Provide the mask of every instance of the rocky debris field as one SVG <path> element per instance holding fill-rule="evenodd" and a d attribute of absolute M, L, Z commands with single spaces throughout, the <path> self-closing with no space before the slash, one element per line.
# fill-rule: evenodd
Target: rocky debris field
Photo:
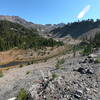
<path fill-rule="evenodd" d="M 40 83 L 34 84 L 29 90 L 32 96 L 33 99 L 34 97 L 34 100 L 100 100 L 100 77 L 99 79 L 100 71 L 99 63 L 98 65 L 93 63 L 78 63 L 77 58 L 72 60 L 74 62 L 69 61 L 69 60 L 65 62 L 62 69 L 55 70 L 51 70 L 51 72 L 48 72 L 47 76 L 45 75 L 47 77 L 42 77 Z"/>
<path fill-rule="evenodd" d="M 0 100 L 7 100 L 10 98 L 17 97 L 18 91 L 21 89 L 19 88 L 24 88 L 30 95 L 30 97 L 26 99 L 29 100 L 100 100 L 100 63 L 95 63 L 95 61 L 94 60 L 90 61 L 91 59 L 92 58 L 84 57 L 77 57 L 73 58 L 66 58 L 64 63 L 59 66 L 62 66 L 58 69 L 56 69 L 52 61 L 48 63 L 42 64 L 38 65 L 40 64 L 33 65 L 37 68 L 32 67 L 34 66 L 32 65 L 18 69 L 14 70 L 18 72 L 15 75 L 13 70 L 12 72 L 13 74 L 13 79 L 14 78 L 16 78 L 10 81 L 9 80 L 11 79 L 8 79 L 8 83 L 6 80 L 6 83 L 1 82 L 2 80 L 4 81 L 2 77 L 0 80 Z M 26 74 L 25 75 L 25 71 L 28 71 L 30 68 L 31 72 Z M 16 77 L 15 77 L 19 72 L 21 73 L 20 75 Z M 38 67 L 41 66 L 43 67 Z M 24 73 L 23 75 L 21 74 Z M 12 77 L 8 77 L 10 78 Z M 23 76 L 20 76 L 21 75 Z M 17 78 L 18 77 L 18 80 Z"/>

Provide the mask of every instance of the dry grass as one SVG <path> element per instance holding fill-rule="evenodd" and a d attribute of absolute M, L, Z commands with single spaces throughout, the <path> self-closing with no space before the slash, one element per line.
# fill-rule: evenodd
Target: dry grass
<path fill-rule="evenodd" d="M 0 65 L 9 63 L 10 62 L 15 61 L 17 57 L 19 54 L 23 54 L 24 52 L 24 50 L 12 49 L 7 51 L 1 52 L 0 53 Z"/>
<path fill-rule="evenodd" d="M 38 50 L 36 53 L 33 49 L 29 50 L 15 49 L 7 50 L 9 51 L 0 52 L 0 65 L 5 64 L 16 61 L 28 61 L 32 62 L 33 60 L 33 58 L 35 62 L 47 61 L 49 59 L 55 57 L 59 55 L 65 54 L 70 48 L 70 47 L 68 44 L 67 46 L 55 47 L 51 48 L 51 47 L 46 48 L 45 50 L 41 50 L 42 52 L 45 51 L 45 54 L 41 56 L 42 55 L 38 55 Z M 5 69 L 6 70 L 11 68 L 9 67 L 5 68 L 2 69 Z M 15 66 L 10 67 L 13 68 L 17 66 Z M 34 63 L 30 63 L 32 64 Z"/>

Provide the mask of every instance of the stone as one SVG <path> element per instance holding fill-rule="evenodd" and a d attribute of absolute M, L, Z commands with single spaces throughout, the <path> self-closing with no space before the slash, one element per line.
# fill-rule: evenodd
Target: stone
<path fill-rule="evenodd" d="M 94 74 L 94 70 L 91 68 L 85 68 L 81 67 L 76 70 L 82 74 Z"/>
<path fill-rule="evenodd" d="M 14 98 L 7 99 L 10 100 L 16 100 L 16 97 L 12 97 Z"/>
<path fill-rule="evenodd" d="M 80 69 L 79 67 L 77 71 L 81 73 L 82 74 L 86 74 L 87 70 L 87 69 L 80 67 Z"/>
<path fill-rule="evenodd" d="M 94 58 L 98 56 L 95 54 L 91 54 L 87 57 L 92 58 Z"/>
<path fill-rule="evenodd" d="M 92 69 L 88 69 L 87 72 L 87 74 L 94 74 L 94 70 Z"/>
<path fill-rule="evenodd" d="M 74 96 L 77 98 L 81 98 L 83 94 L 83 91 L 81 90 L 76 90 Z"/>

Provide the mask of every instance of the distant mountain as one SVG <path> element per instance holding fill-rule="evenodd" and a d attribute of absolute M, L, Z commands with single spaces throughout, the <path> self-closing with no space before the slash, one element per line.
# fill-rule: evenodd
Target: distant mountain
<path fill-rule="evenodd" d="M 5 16 L 1 15 L 0 18 L 0 20 L 5 20 L 16 23 L 23 25 L 28 28 L 32 28 L 39 27 L 39 25 L 37 24 L 35 24 L 31 22 L 29 22 L 22 18 L 18 16 Z"/>
<path fill-rule="evenodd" d="M 97 21 L 95 21 L 92 19 L 85 20 L 71 23 L 66 24 L 62 23 L 56 24 L 44 24 L 46 25 L 31 23 L 33 22 L 29 22 L 22 18 L 18 16 L 5 16 L 1 15 L 0 18 L 1 21 L 4 20 L 8 21 L 22 25 L 27 28 L 32 29 L 33 29 L 37 30 L 39 35 L 41 35 L 45 37 L 65 37 L 69 35 L 75 38 L 85 38 L 89 39 L 90 38 L 94 38 L 95 34 L 100 31 L 100 21 L 98 18 Z"/>
<path fill-rule="evenodd" d="M 63 27 L 67 24 L 63 23 L 58 23 L 60 24 L 45 24 L 45 26 L 53 27 L 57 28 L 58 27 Z"/>
<path fill-rule="evenodd" d="M 5 20 L 17 23 L 25 25 L 30 24 L 32 24 L 23 19 L 18 16 L 5 16 L 1 15 L 0 18 L 0 20 Z"/>
<path fill-rule="evenodd" d="M 52 29 L 50 33 L 55 37 L 64 37 L 68 35 L 69 35 L 75 38 L 82 37 L 80 38 L 85 37 L 86 38 L 90 38 L 94 37 L 97 32 L 100 32 L 100 20 L 95 21 L 91 19 L 87 20 L 85 20 L 77 22 L 71 23 L 69 23 L 63 27 L 61 27 L 57 28 L 53 30 Z"/>
<path fill-rule="evenodd" d="M 41 35 L 46 35 L 52 30 L 59 27 L 63 27 L 65 24 L 64 23 L 56 24 L 52 24 L 54 25 L 50 24 L 43 25 L 41 24 L 35 24 L 31 22 L 29 22 L 22 18 L 18 16 L 5 16 L 1 15 L 0 18 L 0 20 L 6 20 L 11 22 L 20 24 L 26 27 L 27 28 L 31 28 L 36 29 L 39 33 Z"/>
<path fill-rule="evenodd" d="M 63 27 L 67 24 L 63 23 L 58 23 L 60 24 L 54 24 L 54 26 L 59 27 Z"/>
<path fill-rule="evenodd" d="M 4 20 L 9 21 L 11 22 L 20 24 L 26 27 L 27 28 L 33 28 L 38 30 L 39 31 L 43 30 L 45 28 L 44 25 L 36 24 L 35 24 L 31 22 L 29 22 L 18 16 L 5 16 L 1 15 L 0 18 L 0 20 Z"/>

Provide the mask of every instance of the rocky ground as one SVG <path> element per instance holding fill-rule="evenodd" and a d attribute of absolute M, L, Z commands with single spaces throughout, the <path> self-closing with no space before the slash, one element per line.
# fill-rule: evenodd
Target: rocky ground
<path fill-rule="evenodd" d="M 76 58 L 71 57 L 67 57 L 64 63 L 60 65 L 60 68 L 58 69 L 55 68 L 56 61 L 57 60 L 53 59 L 45 63 L 35 64 L 28 66 L 20 68 L 16 68 L 8 70 L 2 78 L 0 78 L 0 100 L 8 100 L 9 98 L 16 97 L 20 88 L 23 88 L 27 90 L 31 95 L 33 99 L 34 100 L 100 100 L 100 63 L 94 63 L 94 61 L 89 58 L 85 57 L 74 57 Z M 31 100 L 30 98 L 29 100 Z"/>

